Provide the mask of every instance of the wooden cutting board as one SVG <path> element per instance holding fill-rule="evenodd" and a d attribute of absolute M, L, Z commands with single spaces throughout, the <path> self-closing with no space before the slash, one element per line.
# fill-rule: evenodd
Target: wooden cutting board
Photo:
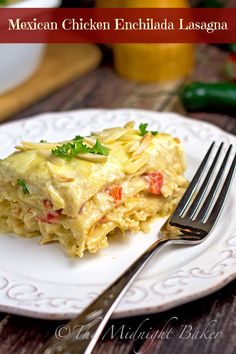
<path fill-rule="evenodd" d="M 94 45 L 67 45 L 49 45 L 46 50 L 46 52 L 40 67 L 34 75 L 28 81 L 3 95 L 0 96 L 0 121 L 3 121 L 29 106 L 38 100 L 43 98 L 70 81 L 90 72 L 100 64 L 102 56 L 100 49 Z"/>

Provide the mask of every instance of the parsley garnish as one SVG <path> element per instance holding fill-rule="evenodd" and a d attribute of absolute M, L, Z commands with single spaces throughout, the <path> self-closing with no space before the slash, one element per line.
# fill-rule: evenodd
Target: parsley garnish
<path fill-rule="evenodd" d="M 42 139 L 41 141 L 40 139 L 40 143 L 47 143 L 47 141 Z"/>
<path fill-rule="evenodd" d="M 83 137 L 78 135 L 72 140 L 74 141 L 83 140 Z"/>
<path fill-rule="evenodd" d="M 22 187 L 22 190 L 24 194 L 30 194 L 25 181 L 24 179 L 18 179 L 17 182 L 18 186 Z"/>
<path fill-rule="evenodd" d="M 139 125 L 140 135 L 142 136 L 146 135 L 149 131 L 147 130 L 148 124 L 149 123 L 142 123 Z M 158 134 L 158 131 L 150 131 L 154 136 Z"/>
<path fill-rule="evenodd" d="M 107 156 L 109 152 L 109 150 L 100 143 L 98 139 L 96 141 L 95 145 L 91 148 L 85 144 L 83 142 L 83 137 L 79 136 L 76 136 L 71 142 L 63 144 L 63 145 L 57 147 L 51 151 L 52 154 L 58 157 L 60 157 L 69 160 L 81 153 L 90 153 Z"/>
<path fill-rule="evenodd" d="M 97 138 L 95 145 L 91 148 L 90 149 L 90 153 L 99 154 L 99 155 L 103 155 L 107 156 L 109 154 L 109 150 L 100 143 L 98 139 Z"/>

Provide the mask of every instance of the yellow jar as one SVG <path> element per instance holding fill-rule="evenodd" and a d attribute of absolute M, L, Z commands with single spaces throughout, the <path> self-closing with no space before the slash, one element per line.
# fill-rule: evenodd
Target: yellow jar
<path fill-rule="evenodd" d="M 191 44 L 181 44 L 176 43 L 172 44 L 113 44 L 114 58 L 114 63 L 116 71 L 121 75 L 130 79 L 142 82 L 160 82 L 176 80 L 186 76 L 191 72 L 194 66 L 195 52 L 195 46 Z M 166 8 L 189 7 L 188 0 L 97 0 L 97 6 L 102 7 L 111 7 L 136 8 L 140 7 L 147 8 Z"/>

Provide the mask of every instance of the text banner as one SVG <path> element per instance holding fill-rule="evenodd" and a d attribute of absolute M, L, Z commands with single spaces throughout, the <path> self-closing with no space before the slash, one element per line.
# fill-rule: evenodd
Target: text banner
<path fill-rule="evenodd" d="M 68 9 L 22 8 L 0 8 L 0 43 L 113 43 L 232 43 L 236 42 L 236 8 L 224 9 L 202 9 L 196 8 L 192 9 L 184 8 L 167 9 L 161 8 L 121 8 L 117 9 L 73 8 Z"/>

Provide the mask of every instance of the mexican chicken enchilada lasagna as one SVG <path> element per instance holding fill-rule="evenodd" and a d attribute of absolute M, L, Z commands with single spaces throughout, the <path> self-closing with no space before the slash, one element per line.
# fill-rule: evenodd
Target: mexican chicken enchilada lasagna
<path fill-rule="evenodd" d="M 167 134 L 148 130 L 148 124 L 141 124 L 136 130 L 133 122 L 129 122 L 124 127 L 106 129 L 100 132 L 95 132 L 86 137 L 78 136 L 71 140 L 58 143 L 51 143 L 44 141 L 35 143 L 23 142 L 12 155 L 0 161 L 0 232 L 11 232 L 24 237 L 32 237 L 40 235 L 42 244 L 54 241 L 59 242 L 65 249 L 68 255 L 82 257 L 86 251 L 93 253 L 106 246 L 113 233 L 117 229 L 134 232 L 142 231 L 146 232 L 150 223 L 154 218 L 168 215 L 175 207 L 187 186 L 187 182 L 183 175 L 185 168 L 185 159 L 183 149 L 179 140 Z"/>

